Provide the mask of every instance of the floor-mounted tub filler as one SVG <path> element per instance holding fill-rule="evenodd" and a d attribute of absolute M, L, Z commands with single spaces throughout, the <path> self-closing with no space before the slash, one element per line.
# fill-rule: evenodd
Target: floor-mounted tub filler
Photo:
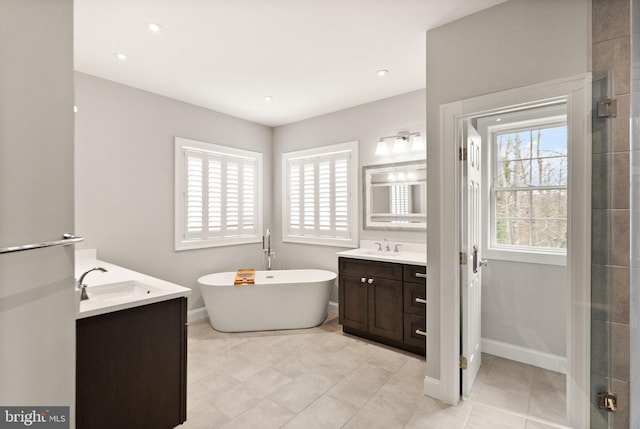
<path fill-rule="evenodd" d="M 335 282 L 336 274 L 330 271 L 311 269 L 255 271 L 255 285 L 234 286 L 235 272 L 225 272 L 206 275 L 198 279 L 211 325 L 215 330 L 223 332 L 235 332 L 308 328 L 320 325 L 325 320 L 331 290 Z"/>

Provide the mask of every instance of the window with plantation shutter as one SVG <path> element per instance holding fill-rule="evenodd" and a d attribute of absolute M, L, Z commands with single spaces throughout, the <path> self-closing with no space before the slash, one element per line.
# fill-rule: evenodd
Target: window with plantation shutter
<path fill-rule="evenodd" d="M 262 227 L 259 177 L 262 173 L 262 154 L 254 152 L 200 142 L 176 137 L 175 142 L 176 220 L 175 250 L 183 250 L 197 248 L 260 242 L 262 238 Z"/>
<path fill-rule="evenodd" d="M 357 142 L 349 142 L 341 144 L 283 154 L 283 236 L 283 241 L 351 247 L 357 245 Z"/>

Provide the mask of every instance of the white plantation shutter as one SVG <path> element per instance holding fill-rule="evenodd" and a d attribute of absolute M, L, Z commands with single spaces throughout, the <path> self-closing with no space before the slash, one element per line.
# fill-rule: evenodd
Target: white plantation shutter
<path fill-rule="evenodd" d="M 327 244 L 350 245 L 356 240 L 356 231 L 354 202 L 357 195 L 356 188 L 355 171 L 357 167 L 357 159 L 351 144 L 347 149 L 344 145 L 333 146 L 283 155 L 285 172 L 283 193 L 286 197 L 283 213 L 286 215 L 283 221 L 285 232 L 285 241 L 310 242 L 316 244 L 323 243 Z"/>
<path fill-rule="evenodd" d="M 176 160 L 176 202 L 180 209 L 176 208 L 176 217 L 182 219 L 181 225 L 176 224 L 176 249 L 194 248 L 259 241 L 261 237 L 259 174 L 261 158 L 246 156 L 244 151 L 227 148 L 231 153 L 220 152 L 222 147 L 176 138 L 176 157 L 183 158 L 183 168 L 181 172 Z M 215 151 L 201 148 L 208 146 L 215 147 Z M 242 156 L 231 152 L 243 152 Z"/>

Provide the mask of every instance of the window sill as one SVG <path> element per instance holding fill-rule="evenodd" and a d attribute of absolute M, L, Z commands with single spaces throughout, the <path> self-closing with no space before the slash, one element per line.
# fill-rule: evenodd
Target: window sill
<path fill-rule="evenodd" d="M 566 253 L 554 253 L 529 250 L 510 250 L 504 249 L 492 248 L 483 250 L 482 257 L 486 259 L 538 264 L 563 266 L 567 266 L 567 258 Z"/>
<path fill-rule="evenodd" d="M 253 237 L 234 238 L 230 239 L 204 240 L 192 240 L 177 242 L 175 244 L 174 250 L 177 251 L 189 250 L 207 248 L 223 247 L 246 244 L 262 243 L 262 237 L 251 236 Z"/>

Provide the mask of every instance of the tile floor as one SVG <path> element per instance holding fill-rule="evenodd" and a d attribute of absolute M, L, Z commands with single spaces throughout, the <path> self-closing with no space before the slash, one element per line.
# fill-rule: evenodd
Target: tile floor
<path fill-rule="evenodd" d="M 343 334 L 334 314 L 330 315 L 325 323 L 316 329 L 228 334 L 213 331 L 207 320 L 189 325 L 188 346 L 188 420 L 179 428 L 228 429 L 234 428 L 249 429 L 379 428 L 508 429 L 535 429 L 560 428 L 564 413 L 564 376 L 489 355 L 483 355 L 483 364 L 469 399 L 456 406 L 450 406 L 423 395 L 423 382 L 426 365 L 421 357 Z"/>

